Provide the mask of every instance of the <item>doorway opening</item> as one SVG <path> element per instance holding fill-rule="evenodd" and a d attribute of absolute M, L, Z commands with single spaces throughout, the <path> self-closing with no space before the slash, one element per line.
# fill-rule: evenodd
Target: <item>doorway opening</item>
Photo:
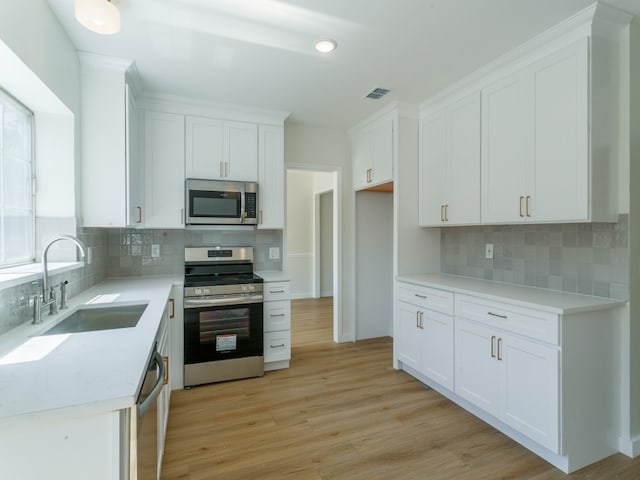
<path fill-rule="evenodd" d="M 286 226 L 284 240 L 287 254 L 283 260 L 290 279 L 292 310 L 296 310 L 296 303 L 319 306 L 327 313 L 318 318 L 318 322 L 331 320 L 331 324 L 317 331 L 330 332 L 334 342 L 341 342 L 341 294 L 340 283 L 341 273 L 339 240 L 340 236 L 340 187 L 341 177 L 339 167 L 296 165 L 287 168 L 287 193 Z M 295 346 L 295 319 L 292 314 L 292 342 Z M 326 312 L 327 308 L 331 308 L 331 312 Z M 301 321 L 310 321 L 302 318 L 301 313 Z"/>

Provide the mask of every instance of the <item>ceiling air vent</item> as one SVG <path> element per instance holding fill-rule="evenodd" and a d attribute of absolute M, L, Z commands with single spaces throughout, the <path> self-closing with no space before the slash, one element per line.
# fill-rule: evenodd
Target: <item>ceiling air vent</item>
<path fill-rule="evenodd" d="M 390 92 L 390 90 L 382 88 L 375 88 L 375 89 L 370 92 L 370 93 L 365 96 L 368 98 L 375 99 L 379 99 L 385 95 Z"/>

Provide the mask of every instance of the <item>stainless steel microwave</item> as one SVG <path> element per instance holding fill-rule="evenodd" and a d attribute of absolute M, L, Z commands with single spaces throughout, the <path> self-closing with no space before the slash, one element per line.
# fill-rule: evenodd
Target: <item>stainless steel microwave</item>
<path fill-rule="evenodd" d="M 256 225 L 258 208 L 257 202 L 258 187 L 256 182 L 244 182 L 198 179 L 186 179 L 186 225 Z"/>

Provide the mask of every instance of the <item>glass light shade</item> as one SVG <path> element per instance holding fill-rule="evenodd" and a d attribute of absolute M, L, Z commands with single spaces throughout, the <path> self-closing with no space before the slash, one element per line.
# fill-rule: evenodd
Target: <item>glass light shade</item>
<path fill-rule="evenodd" d="M 337 47 L 337 43 L 333 40 L 324 40 L 317 42 L 315 45 L 315 49 L 319 52 L 324 53 L 328 53 L 333 51 Z"/>
<path fill-rule="evenodd" d="M 117 33 L 120 29 L 120 14 L 118 8 L 109 0 L 75 0 L 75 16 L 78 22 L 88 29 L 96 33 L 103 34 L 112 34 Z"/>

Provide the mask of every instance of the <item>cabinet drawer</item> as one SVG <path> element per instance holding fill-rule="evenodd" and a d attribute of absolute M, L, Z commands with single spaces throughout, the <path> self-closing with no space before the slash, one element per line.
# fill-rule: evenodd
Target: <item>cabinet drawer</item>
<path fill-rule="evenodd" d="M 453 314 L 453 293 L 441 290 L 425 287 L 402 283 L 398 283 L 398 299 L 424 308 L 447 314 Z"/>
<path fill-rule="evenodd" d="M 290 297 L 289 282 L 271 282 L 267 283 L 264 283 L 264 300 L 265 302 L 281 300 L 289 300 Z"/>
<path fill-rule="evenodd" d="M 506 303 L 459 294 L 455 300 L 455 308 L 456 316 L 478 321 L 490 326 L 535 339 L 555 345 L 559 345 L 559 320 L 558 315 L 517 306 Z"/>
<path fill-rule="evenodd" d="M 290 330 L 285 330 L 287 331 L 268 332 L 264 334 L 264 363 L 277 361 L 288 360 L 291 358 L 291 339 Z"/>
<path fill-rule="evenodd" d="M 282 300 L 284 301 L 266 302 L 264 304 L 264 331 L 268 332 L 286 330 L 290 330 L 291 326 L 290 317 L 290 300 Z"/>

